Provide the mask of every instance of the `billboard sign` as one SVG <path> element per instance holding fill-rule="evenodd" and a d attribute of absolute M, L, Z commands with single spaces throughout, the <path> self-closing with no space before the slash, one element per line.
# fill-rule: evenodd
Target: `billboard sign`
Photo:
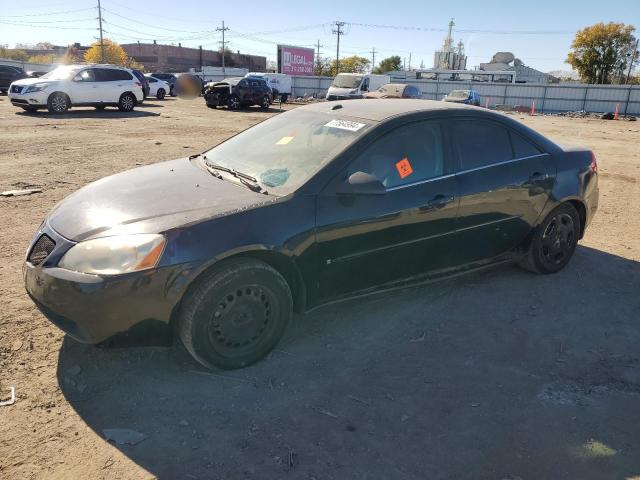
<path fill-rule="evenodd" d="M 278 72 L 284 74 L 300 76 L 310 76 L 314 75 L 314 66 L 315 50 L 310 48 L 299 47 L 282 45 L 278 45 Z"/>

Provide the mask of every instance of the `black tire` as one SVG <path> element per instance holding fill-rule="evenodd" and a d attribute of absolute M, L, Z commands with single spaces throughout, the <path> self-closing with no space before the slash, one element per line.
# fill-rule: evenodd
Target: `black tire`
<path fill-rule="evenodd" d="M 284 333 L 291 320 L 293 303 L 290 289 L 284 278 L 275 270 L 264 262 L 251 259 L 236 259 L 223 262 L 205 275 L 189 290 L 183 299 L 178 319 L 178 334 L 185 347 L 198 362 L 209 368 L 235 369 L 247 366 L 260 360 L 274 348 Z"/>
<path fill-rule="evenodd" d="M 23 106 L 21 107 L 24 111 L 32 113 L 37 111 L 38 109 L 37 107 L 29 106 Z"/>
<path fill-rule="evenodd" d="M 50 113 L 63 114 L 67 112 L 70 107 L 70 102 L 69 97 L 65 94 L 61 92 L 53 92 L 49 97 L 47 103 L 47 108 Z"/>
<path fill-rule="evenodd" d="M 164 89 L 163 88 L 159 88 L 157 91 L 156 96 L 157 99 L 161 100 L 165 98 L 166 93 Z"/>
<path fill-rule="evenodd" d="M 94 108 L 99 111 L 101 111 L 105 110 L 106 106 L 104 105 L 96 105 Z"/>
<path fill-rule="evenodd" d="M 123 112 L 129 112 L 133 110 L 137 102 L 136 98 L 133 94 L 129 92 L 124 92 L 120 97 L 118 104 L 118 109 Z"/>
<path fill-rule="evenodd" d="M 288 94 L 282 94 L 280 97 L 280 102 L 282 103 L 286 103 L 288 99 Z"/>
<path fill-rule="evenodd" d="M 231 95 L 227 100 L 227 104 L 228 108 L 232 110 L 236 110 L 240 109 L 241 105 L 239 97 L 235 95 Z"/>
<path fill-rule="evenodd" d="M 260 108 L 263 110 L 266 110 L 270 108 L 271 102 L 271 101 L 268 95 L 264 95 L 261 100 L 260 104 Z"/>
<path fill-rule="evenodd" d="M 564 203 L 554 209 L 536 229 L 525 256 L 520 265 L 524 268 L 535 273 L 544 274 L 556 273 L 566 266 L 575 251 L 580 234 L 580 220 L 578 212 L 571 204 Z"/>
<path fill-rule="evenodd" d="M 174 97 L 176 96 L 175 89 L 175 88 L 172 84 L 170 87 L 170 90 L 169 94 L 170 96 Z"/>

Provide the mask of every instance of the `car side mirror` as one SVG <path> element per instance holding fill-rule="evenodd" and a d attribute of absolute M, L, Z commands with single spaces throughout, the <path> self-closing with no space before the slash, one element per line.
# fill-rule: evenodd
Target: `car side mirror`
<path fill-rule="evenodd" d="M 360 171 L 358 171 L 349 176 L 346 182 L 340 184 L 336 192 L 337 194 L 352 195 L 381 195 L 386 193 L 386 189 L 383 184 L 378 178 L 371 174 Z"/>

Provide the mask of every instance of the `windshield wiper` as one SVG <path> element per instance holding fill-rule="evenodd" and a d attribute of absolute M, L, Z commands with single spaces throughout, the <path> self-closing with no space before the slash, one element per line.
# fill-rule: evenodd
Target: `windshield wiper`
<path fill-rule="evenodd" d="M 210 172 L 218 178 L 223 178 L 219 171 L 222 171 L 230 174 L 238 179 L 240 183 L 246 186 L 253 191 L 266 194 L 268 193 L 260 184 L 258 180 L 252 176 L 224 166 L 210 162 L 205 155 L 204 157 L 205 161 L 204 163 L 209 172 Z"/>

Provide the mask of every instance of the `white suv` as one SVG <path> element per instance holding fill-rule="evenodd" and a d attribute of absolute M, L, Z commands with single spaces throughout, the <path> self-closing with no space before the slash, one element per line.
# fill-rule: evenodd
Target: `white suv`
<path fill-rule="evenodd" d="M 16 81 L 11 84 L 8 93 L 11 103 L 27 111 L 35 111 L 41 108 L 46 108 L 52 113 L 64 113 L 73 106 L 93 106 L 97 109 L 103 109 L 107 106 L 116 106 L 122 111 L 132 111 L 138 102 L 143 102 L 142 85 L 129 69 L 108 65 L 66 65 L 57 68 L 39 78 L 29 78 Z"/>

